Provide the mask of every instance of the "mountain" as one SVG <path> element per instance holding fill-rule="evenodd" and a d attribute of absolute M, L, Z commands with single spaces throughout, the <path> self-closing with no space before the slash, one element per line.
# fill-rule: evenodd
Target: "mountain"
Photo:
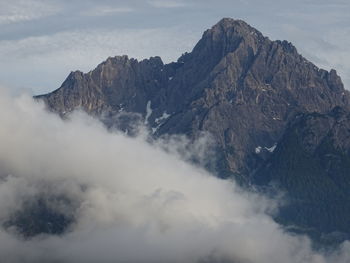
<path fill-rule="evenodd" d="M 343 198 L 347 190 L 340 189 L 347 178 L 349 152 L 345 148 L 341 148 L 341 157 L 335 160 L 327 158 L 342 145 L 349 145 L 349 130 L 333 127 L 339 122 L 337 114 L 348 113 L 350 108 L 350 95 L 343 85 L 335 70 L 328 71 L 320 69 L 299 54 L 294 46 L 286 41 L 272 41 L 243 21 L 224 18 L 205 33 L 190 53 L 183 54 L 176 62 L 164 64 L 159 56 L 140 61 L 124 56 L 111 57 L 86 74 L 79 71 L 73 72 L 69 75 L 60 88 L 48 94 L 36 96 L 37 99 L 44 100 L 49 109 L 63 116 L 80 107 L 90 114 L 103 118 L 107 125 L 113 125 L 118 121 L 120 129 L 129 130 L 130 116 L 123 119 L 115 118 L 125 112 L 137 113 L 136 117 L 148 125 L 155 138 L 168 134 L 185 134 L 191 139 L 196 139 L 204 132 L 211 134 L 215 141 L 217 158 L 215 170 L 218 176 L 223 178 L 234 177 L 244 186 L 254 185 L 265 186 L 276 183 L 290 195 L 291 203 L 285 207 L 291 214 L 281 212 L 279 219 L 287 224 L 293 224 L 303 227 L 313 227 L 322 234 L 341 230 L 350 233 L 349 223 L 346 227 L 338 226 L 336 221 L 332 221 L 332 227 L 317 224 L 316 220 L 306 219 L 307 224 L 296 216 L 299 212 L 288 210 L 301 208 L 302 218 L 312 214 L 316 208 L 308 205 L 310 200 L 316 203 L 318 208 L 322 206 L 324 199 L 330 202 L 324 209 L 330 208 L 334 199 L 350 205 L 349 199 Z M 315 123 L 306 121 L 313 116 L 321 116 Z M 319 220 L 327 222 L 326 215 L 318 212 Z M 311 188 L 317 192 L 312 197 L 305 193 Z M 327 137 L 328 143 L 318 144 Z M 345 222 L 345 217 L 338 213 L 339 217 Z M 329 138 L 325 134 L 332 133 Z"/>

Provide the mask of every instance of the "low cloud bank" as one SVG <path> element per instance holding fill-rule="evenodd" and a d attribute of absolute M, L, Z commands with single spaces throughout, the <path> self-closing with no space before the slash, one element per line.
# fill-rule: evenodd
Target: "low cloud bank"
<path fill-rule="evenodd" d="M 43 105 L 35 102 L 29 96 L 11 97 L 1 90 L 0 98 L 0 257 L 2 262 L 146 262 L 200 262 L 299 263 L 350 262 L 350 246 L 347 242 L 335 251 L 326 253 L 312 251 L 310 240 L 305 237 L 288 234 L 267 215 L 275 208 L 275 203 L 261 196 L 245 192 L 233 182 L 218 179 L 202 169 L 186 162 L 177 153 L 175 140 L 170 142 L 164 151 L 164 143 L 148 143 L 142 135 L 131 139 L 122 133 L 108 131 L 97 121 L 81 113 L 75 113 L 68 121 L 63 121 L 55 115 L 45 111 Z M 50 220 L 59 222 L 62 228 L 61 235 L 39 234 L 38 225 L 49 233 L 55 233 L 53 226 L 40 222 L 40 214 L 48 216 Z"/>

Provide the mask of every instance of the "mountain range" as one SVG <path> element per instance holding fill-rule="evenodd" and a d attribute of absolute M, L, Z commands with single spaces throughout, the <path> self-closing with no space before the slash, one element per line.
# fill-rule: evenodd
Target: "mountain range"
<path fill-rule="evenodd" d="M 205 132 L 214 139 L 215 167 L 209 167 L 220 179 L 233 178 L 245 188 L 265 192 L 273 195 L 277 189 L 285 193 L 285 203 L 274 218 L 296 232 L 307 233 L 316 240 L 326 244 L 350 238 L 350 95 L 334 69 L 327 71 L 319 68 L 303 57 L 291 43 L 286 41 L 273 41 L 243 21 L 225 18 L 206 31 L 190 53 L 185 53 L 175 62 L 164 64 L 159 56 L 140 61 L 124 56 L 111 57 L 86 74 L 79 71 L 71 72 L 58 90 L 34 98 L 45 101 L 48 109 L 64 117 L 76 109 L 81 109 L 92 115 L 100 118 L 108 126 L 117 126 L 130 134 L 135 120 L 142 122 L 148 126 L 153 137 L 158 138 L 168 135 L 185 135 L 191 140 L 196 140 Z"/>

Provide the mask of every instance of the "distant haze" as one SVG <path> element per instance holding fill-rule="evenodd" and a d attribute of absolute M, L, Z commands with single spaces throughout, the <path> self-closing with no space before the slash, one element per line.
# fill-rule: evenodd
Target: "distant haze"
<path fill-rule="evenodd" d="M 175 60 L 183 53 L 191 50 L 205 29 L 209 28 L 223 17 L 239 18 L 244 20 L 272 39 L 285 39 L 291 41 L 303 55 L 318 66 L 326 69 L 335 68 L 344 81 L 346 88 L 350 88 L 350 2 L 346 0 L 325 1 L 321 0 L 296 1 L 223 0 L 214 1 L 204 0 L 140 0 L 118 1 L 104 0 L 99 1 L 87 0 L 0 0 L 0 83 L 11 87 L 13 94 L 23 89 L 29 90 L 33 93 L 37 94 L 57 89 L 71 70 L 89 71 L 108 57 L 125 54 L 140 59 L 160 55 L 165 63 Z"/>

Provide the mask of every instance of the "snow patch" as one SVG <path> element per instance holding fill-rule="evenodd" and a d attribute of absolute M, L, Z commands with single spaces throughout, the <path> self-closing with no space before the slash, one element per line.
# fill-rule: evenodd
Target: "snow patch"
<path fill-rule="evenodd" d="M 162 116 L 158 118 L 155 119 L 155 123 L 158 125 L 154 128 L 152 128 L 152 133 L 154 134 L 159 128 L 164 121 L 164 120 L 168 119 L 171 115 L 166 113 L 165 111 Z"/>
<path fill-rule="evenodd" d="M 160 123 L 164 120 L 165 120 L 171 116 L 171 115 L 166 113 L 165 111 L 162 116 L 158 118 L 155 119 L 155 123 L 159 124 Z"/>
<path fill-rule="evenodd" d="M 262 149 L 264 149 L 270 152 L 270 153 L 274 152 L 275 148 L 276 150 L 277 144 L 276 142 L 273 146 L 269 147 L 265 147 L 257 146 L 255 149 L 255 153 L 257 154 L 261 153 Z"/>
<path fill-rule="evenodd" d="M 120 113 L 120 112 L 124 111 L 124 109 L 123 104 L 119 104 L 119 108 L 121 108 L 117 111 Z"/>
<path fill-rule="evenodd" d="M 255 148 L 255 153 L 258 154 L 261 152 L 262 148 L 263 147 L 259 146 Z"/>
<path fill-rule="evenodd" d="M 276 150 L 277 144 L 276 142 L 274 145 L 269 148 L 267 147 L 264 148 L 267 150 L 271 153 L 274 152 L 275 148 Z"/>
<path fill-rule="evenodd" d="M 148 124 L 148 120 L 152 113 L 151 105 L 151 101 L 148 101 L 146 107 L 146 113 L 145 120 L 145 124 Z"/>

